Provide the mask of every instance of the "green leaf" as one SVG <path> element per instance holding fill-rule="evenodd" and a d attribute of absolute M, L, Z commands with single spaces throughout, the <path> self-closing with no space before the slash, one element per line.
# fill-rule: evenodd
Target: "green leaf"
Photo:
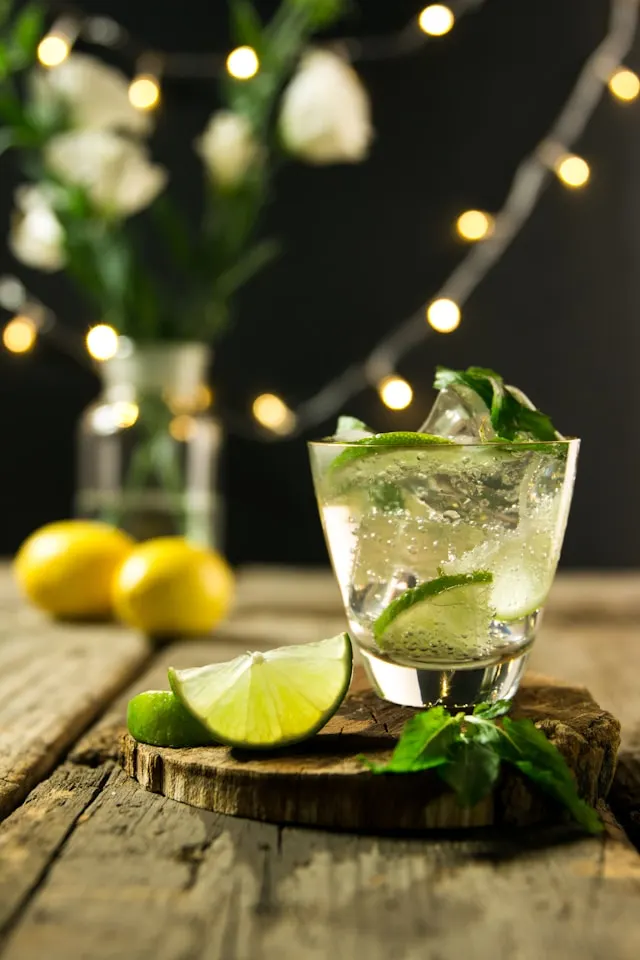
<path fill-rule="evenodd" d="M 478 704 L 474 707 L 473 716 L 482 718 L 486 720 L 490 720 L 504 715 L 508 713 L 512 706 L 512 701 L 508 700 L 499 700 L 492 703 L 487 702 Z"/>
<path fill-rule="evenodd" d="M 305 12 L 310 22 L 314 29 L 319 29 L 327 26 L 334 22 L 341 16 L 345 9 L 346 5 L 344 0 L 290 0 L 292 6 L 297 7 Z"/>
<path fill-rule="evenodd" d="M 12 40 L 14 47 L 22 56 L 24 66 L 34 59 L 37 46 L 42 36 L 44 29 L 44 11 L 40 5 L 33 3 L 26 6 L 17 16 L 14 27 Z"/>
<path fill-rule="evenodd" d="M 440 390 L 450 386 L 462 385 L 475 392 L 482 400 L 489 410 L 492 424 L 500 438 L 509 441 L 516 441 L 524 438 L 545 441 L 554 441 L 558 436 L 550 418 L 539 410 L 531 409 L 524 394 L 515 388 L 505 384 L 501 376 L 490 369 L 478 367 L 470 367 L 465 371 L 458 371 L 438 366 L 433 387 Z"/>
<path fill-rule="evenodd" d="M 421 713 L 417 714 L 406 723 L 389 763 L 385 765 L 375 765 L 362 758 L 375 773 L 401 773 L 425 770 L 447 763 L 447 753 L 450 746 L 459 737 L 462 714 L 453 717 L 442 705 Z"/>
<path fill-rule="evenodd" d="M 396 485 L 391 483 L 377 482 L 368 487 L 369 501 L 373 506 L 387 513 L 390 513 L 403 510 L 405 506 L 405 500 L 402 490 Z"/>
<path fill-rule="evenodd" d="M 491 747 L 474 740 L 455 743 L 450 749 L 448 762 L 438 768 L 438 774 L 456 793 L 459 803 L 463 806 L 473 806 L 482 800 L 492 789 L 499 775 L 501 761 L 499 756 Z"/>
<path fill-rule="evenodd" d="M 255 7 L 249 0 L 231 0 L 231 30 L 233 39 L 236 45 L 250 45 L 260 54 L 262 44 L 262 23 Z"/>
<path fill-rule="evenodd" d="M 525 719 L 514 721 L 506 716 L 503 721 L 503 735 L 500 741 L 500 752 L 503 758 L 514 765 L 526 776 L 535 782 L 546 792 L 566 807 L 578 823 L 587 831 L 593 833 L 601 832 L 603 827 L 597 812 L 579 796 L 573 776 L 560 752 L 534 724 L 531 720 Z"/>

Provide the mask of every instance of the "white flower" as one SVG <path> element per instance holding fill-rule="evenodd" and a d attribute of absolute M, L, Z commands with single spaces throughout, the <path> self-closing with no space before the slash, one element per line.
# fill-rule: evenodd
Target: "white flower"
<path fill-rule="evenodd" d="M 325 49 L 308 52 L 303 58 L 299 68 L 284 93 L 280 118 L 280 131 L 283 142 L 288 151 L 311 163 L 320 164 L 361 161 L 366 157 L 373 134 L 369 97 L 356 72 L 339 56 Z"/>
<path fill-rule="evenodd" d="M 35 185 L 23 185 L 16 190 L 15 197 L 17 211 L 14 217 L 9 238 L 9 247 L 14 256 L 27 266 L 49 272 L 57 271 L 65 265 L 64 231 L 49 202 L 46 192 Z"/>
<path fill-rule="evenodd" d="M 167 177 L 165 169 L 149 162 L 147 152 L 139 143 L 107 130 L 79 130 L 65 133 L 53 138 L 45 148 L 45 160 L 52 172 L 66 183 L 76 185 L 85 189 L 93 203 L 106 215 L 126 217 L 136 213 L 150 204 L 166 185 Z"/>
<path fill-rule="evenodd" d="M 115 129 L 143 135 L 150 131 L 152 122 L 149 114 L 133 107 L 128 98 L 129 81 L 120 71 L 90 56 L 73 53 L 59 66 L 49 69 L 37 69 L 32 75 L 31 91 L 36 106 L 45 107 L 60 99 L 69 109 L 71 126 L 84 129 Z"/>
<path fill-rule="evenodd" d="M 260 149 L 255 137 L 250 123 L 245 116 L 226 110 L 221 110 L 212 115 L 205 130 L 196 143 L 196 147 L 215 182 L 222 187 L 233 187 L 244 181 L 250 169 L 260 156 Z"/>

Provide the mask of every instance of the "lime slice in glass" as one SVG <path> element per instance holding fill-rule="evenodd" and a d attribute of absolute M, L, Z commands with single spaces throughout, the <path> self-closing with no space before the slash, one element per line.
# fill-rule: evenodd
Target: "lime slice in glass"
<path fill-rule="evenodd" d="M 127 724 L 130 735 L 137 741 L 158 746 L 177 747 L 193 747 L 214 744 L 213 736 L 185 708 L 171 691 L 147 691 L 136 696 L 129 702 L 127 710 Z"/>
<path fill-rule="evenodd" d="M 490 606 L 490 593 L 493 576 L 486 570 L 478 570 L 471 573 L 437 577 L 405 591 L 385 609 L 373 624 L 374 637 L 381 651 L 396 657 L 417 658 L 454 662 L 484 655 L 489 644 L 489 632 L 492 613 Z"/>
<path fill-rule="evenodd" d="M 446 438 L 428 434 L 407 432 L 390 432 L 392 433 L 379 434 L 354 441 L 333 460 L 330 467 L 331 472 L 335 473 L 354 461 L 382 452 L 386 448 L 396 447 L 401 448 L 418 447 L 437 444 L 450 445 L 454 442 Z"/>
<path fill-rule="evenodd" d="M 352 669 L 352 651 L 348 634 L 341 634 L 336 637 L 315 643 L 278 648 L 265 653 L 247 653 L 231 661 L 193 669 L 169 670 L 169 680 L 175 694 L 193 715 L 205 725 L 215 739 L 231 746 L 250 749 L 271 749 L 294 743 L 310 737 L 325 725 L 341 704 L 349 686 Z"/>

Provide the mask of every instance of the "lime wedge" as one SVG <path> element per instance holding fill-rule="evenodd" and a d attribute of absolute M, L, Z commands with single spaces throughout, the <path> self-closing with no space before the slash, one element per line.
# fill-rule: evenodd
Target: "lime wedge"
<path fill-rule="evenodd" d="M 192 714 L 205 725 L 215 739 L 231 746 L 250 749 L 272 749 L 307 739 L 323 727 L 340 706 L 349 686 L 352 669 L 352 652 L 348 634 L 341 635 L 316 643 L 278 648 L 265 653 L 247 653 L 231 661 L 193 669 L 169 670 L 169 680 L 175 694 Z"/>
<path fill-rule="evenodd" d="M 147 691 L 136 696 L 129 702 L 127 710 L 127 724 L 129 732 L 133 738 L 141 742 L 158 746 L 179 747 L 192 747 L 213 744 L 213 739 L 209 732 L 189 713 L 171 691 Z"/>
<path fill-rule="evenodd" d="M 367 437 L 354 441 L 332 461 L 330 468 L 333 474 L 348 464 L 365 456 L 371 456 L 385 447 L 418 447 L 427 445 L 442 444 L 452 445 L 453 441 L 445 438 L 429 434 L 408 432 L 392 432 Z"/>
<path fill-rule="evenodd" d="M 379 647 L 383 652 L 402 657 L 424 656 L 432 659 L 452 661 L 482 656 L 488 643 L 490 623 L 492 616 L 489 601 L 493 576 L 489 571 L 479 570 L 472 573 L 444 576 L 423 583 L 404 592 L 386 608 L 373 624 L 373 633 Z"/>

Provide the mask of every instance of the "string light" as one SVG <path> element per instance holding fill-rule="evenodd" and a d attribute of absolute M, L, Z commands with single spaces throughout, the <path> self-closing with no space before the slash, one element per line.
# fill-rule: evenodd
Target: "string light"
<path fill-rule="evenodd" d="M 182 414 L 173 418 L 169 425 L 169 433 L 177 442 L 186 442 L 193 438 L 197 430 L 197 421 L 192 417 L 186 414 Z"/>
<path fill-rule="evenodd" d="M 152 110 L 158 106 L 160 99 L 160 88 L 159 83 L 156 77 L 150 74 L 142 74 L 135 77 L 129 86 L 128 95 L 130 103 L 137 109 L 143 111 Z"/>
<path fill-rule="evenodd" d="M 3 344 L 8 351 L 18 354 L 26 353 L 32 349 L 37 339 L 37 330 L 36 325 L 30 317 L 20 315 L 15 317 L 5 326 L 2 336 Z"/>
<path fill-rule="evenodd" d="M 233 50 L 228 56 L 226 62 L 226 67 L 229 74 L 234 78 L 240 80 L 246 80 L 251 78 L 256 75 L 259 69 L 259 59 L 254 49 L 249 46 L 241 46 Z"/>
<path fill-rule="evenodd" d="M 65 37 L 59 35 L 51 34 L 42 39 L 39 44 L 37 50 L 37 56 L 40 63 L 44 66 L 50 68 L 57 66 L 64 62 L 69 55 L 71 49 L 71 45 Z"/>
<path fill-rule="evenodd" d="M 384 378 L 378 386 L 379 395 L 383 403 L 389 408 L 393 410 L 402 410 L 406 408 L 411 404 L 413 397 L 413 392 L 412 388 L 408 382 L 397 375 L 393 375 Z"/>
<path fill-rule="evenodd" d="M 100 404 L 91 411 L 91 422 L 95 432 L 105 436 L 111 435 L 122 429 L 127 429 L 131 427 L 137 422 L 139 415 L 139 406 L 131 401 L 117 401 L 110 403 Z"/>
<path fill-rule="evenodd" d="M 260 424 L 275 433 L 283 436 L 291 433 L 295 427 L 296 419 L 294 414 L 278 396 L 269 393 L 260 395 L 253 401 L 252 411 L 255 418 Z"/>
<path fill-rule="evenodd" d="M 51 69 L 58 66 L 66 60 L 79 33 L 80 25 L 73 17 L 60 17 L 52 26 L 48 34 L 44 36 L 38 45 L 36 55 L 41 65 Z"/>
<path fill-rule="evenodd" d="M 622 68 L 614 73 L 610 78 L 608 84 L 609 89 L 614 96 L 623 101 L 631 101 L 637 98 L 640 92 L 640 80 L 634 72 L 628 69 Z"/>
<path fill-rule="evenodd" d="M 427 318 L 430 325 L 434 330 L 440 333 L 449 333 L 455 330 L 459 326 L 461 318 L 461 312 L 457 303 L 448 298 L 440 298 L 433 301 L 429 306 L 427 310 Z"/>
<path fill-rule="evenodd" d="M 419 16 L 418 21 L 421 30 L 426 34 L 433 36 L 443 36 L 451 30 L 455 22 L 455 17 L 452 11 L 448 6 L 440 4 L 432 4 L 423 9 Z"/>
<path fill-rule="evenodd" d="M 86 347 L 91 357 L 95 360 L 103 362 L 114 357 L 118 350 L 118 335 L 115 329 L 109 325 L 105 324 L 99 324 L 90 329 L 86 337 Z"/>
<path fill-rule="evenodd" d="M 620 82 L 612 83 L 614 77 L 624 71 L 614 69 L 621 64 L 631 48 L 638 24 L 639 0 L 611 0 L 606 34 L 584 63 L 562 108 L 544 136 L 518 164 L 502 208 L 491 220 L 496 228 L 487 233 L 483 243 L 472 245 L 426 308 L 430 326 L 439 332 L 452 332 L 460 323 L 460 309 L 519 234 L 536 205 L 552 171 L 569 186 L 581 186 L 589 180 L 590 170 L 586 161 L 568 152 L 578 140 L 595 110 L 604 87 L 621 89 Z M 260 416 L 264 413 L 267 420 L 284 424 L 272 432 L 290 436 L 329 420 L 354 396 L 378 378 L 369 374 L 372 369 L 392 369 L 409 350 L 422 342 L 430 332 L 424 321 L 426 307 L 421 307 L 379 343 L 365 360 L 351 365 L 292 411 L 278 397 L 268 394 L 254 400 L 254 419 L 273 430 Z M 404 30 L 395 35 L 379 38 L 346 38 L 343 43 L 354 61 L 409 55 L 418 48 L 415 37 L 422 43 L 429 41 L 429 35 L 417 30 L 412 19 L 413 32 Z M 218 76 L 224 69 L 223 58 L 163 54 L 163 76 Z M 239 435 L 254 439 L 261 436 L 245 419 L 227 411 L 225 418 L 228 428 Z M 482 6 L 485 0 L 457 0 L 454 9 L 457 17 Z M 52 325 L 51 338 L 62 337 L 64 325 L 55 323 L 51 311 L 46 311 Z M 627 77 L 624 82 L 630 95 L 634 87 L 632 79 Z M 128 42 L 126 31 L 122 31 L 121 45 Z M 82 23 L 87 26 L 92 18 L 85 18 Z M 8 309 L 23 310 L 19 305 Z M 69 348 L 79 360 L 83 358 Z"/>
<path fill-rule="evenodd" d="M 456 222 L 456 230 L 460 237 L 466 241 L 473 242 L 483 239 L 491 233 L 493 229 L 494 221 L 491 215 L 479 210 L 467 210 L 460 215 Z"/>
<path fill-rule="evenodd" d="M 576 155 L 565 155 L 557 160 L 555 164 L 555 171 L 560 180 L 567 186 L 573 188 L 579 188 L 585 186 L 590 177 L 590 169 L 588 164 L 583 158 Z"/>

